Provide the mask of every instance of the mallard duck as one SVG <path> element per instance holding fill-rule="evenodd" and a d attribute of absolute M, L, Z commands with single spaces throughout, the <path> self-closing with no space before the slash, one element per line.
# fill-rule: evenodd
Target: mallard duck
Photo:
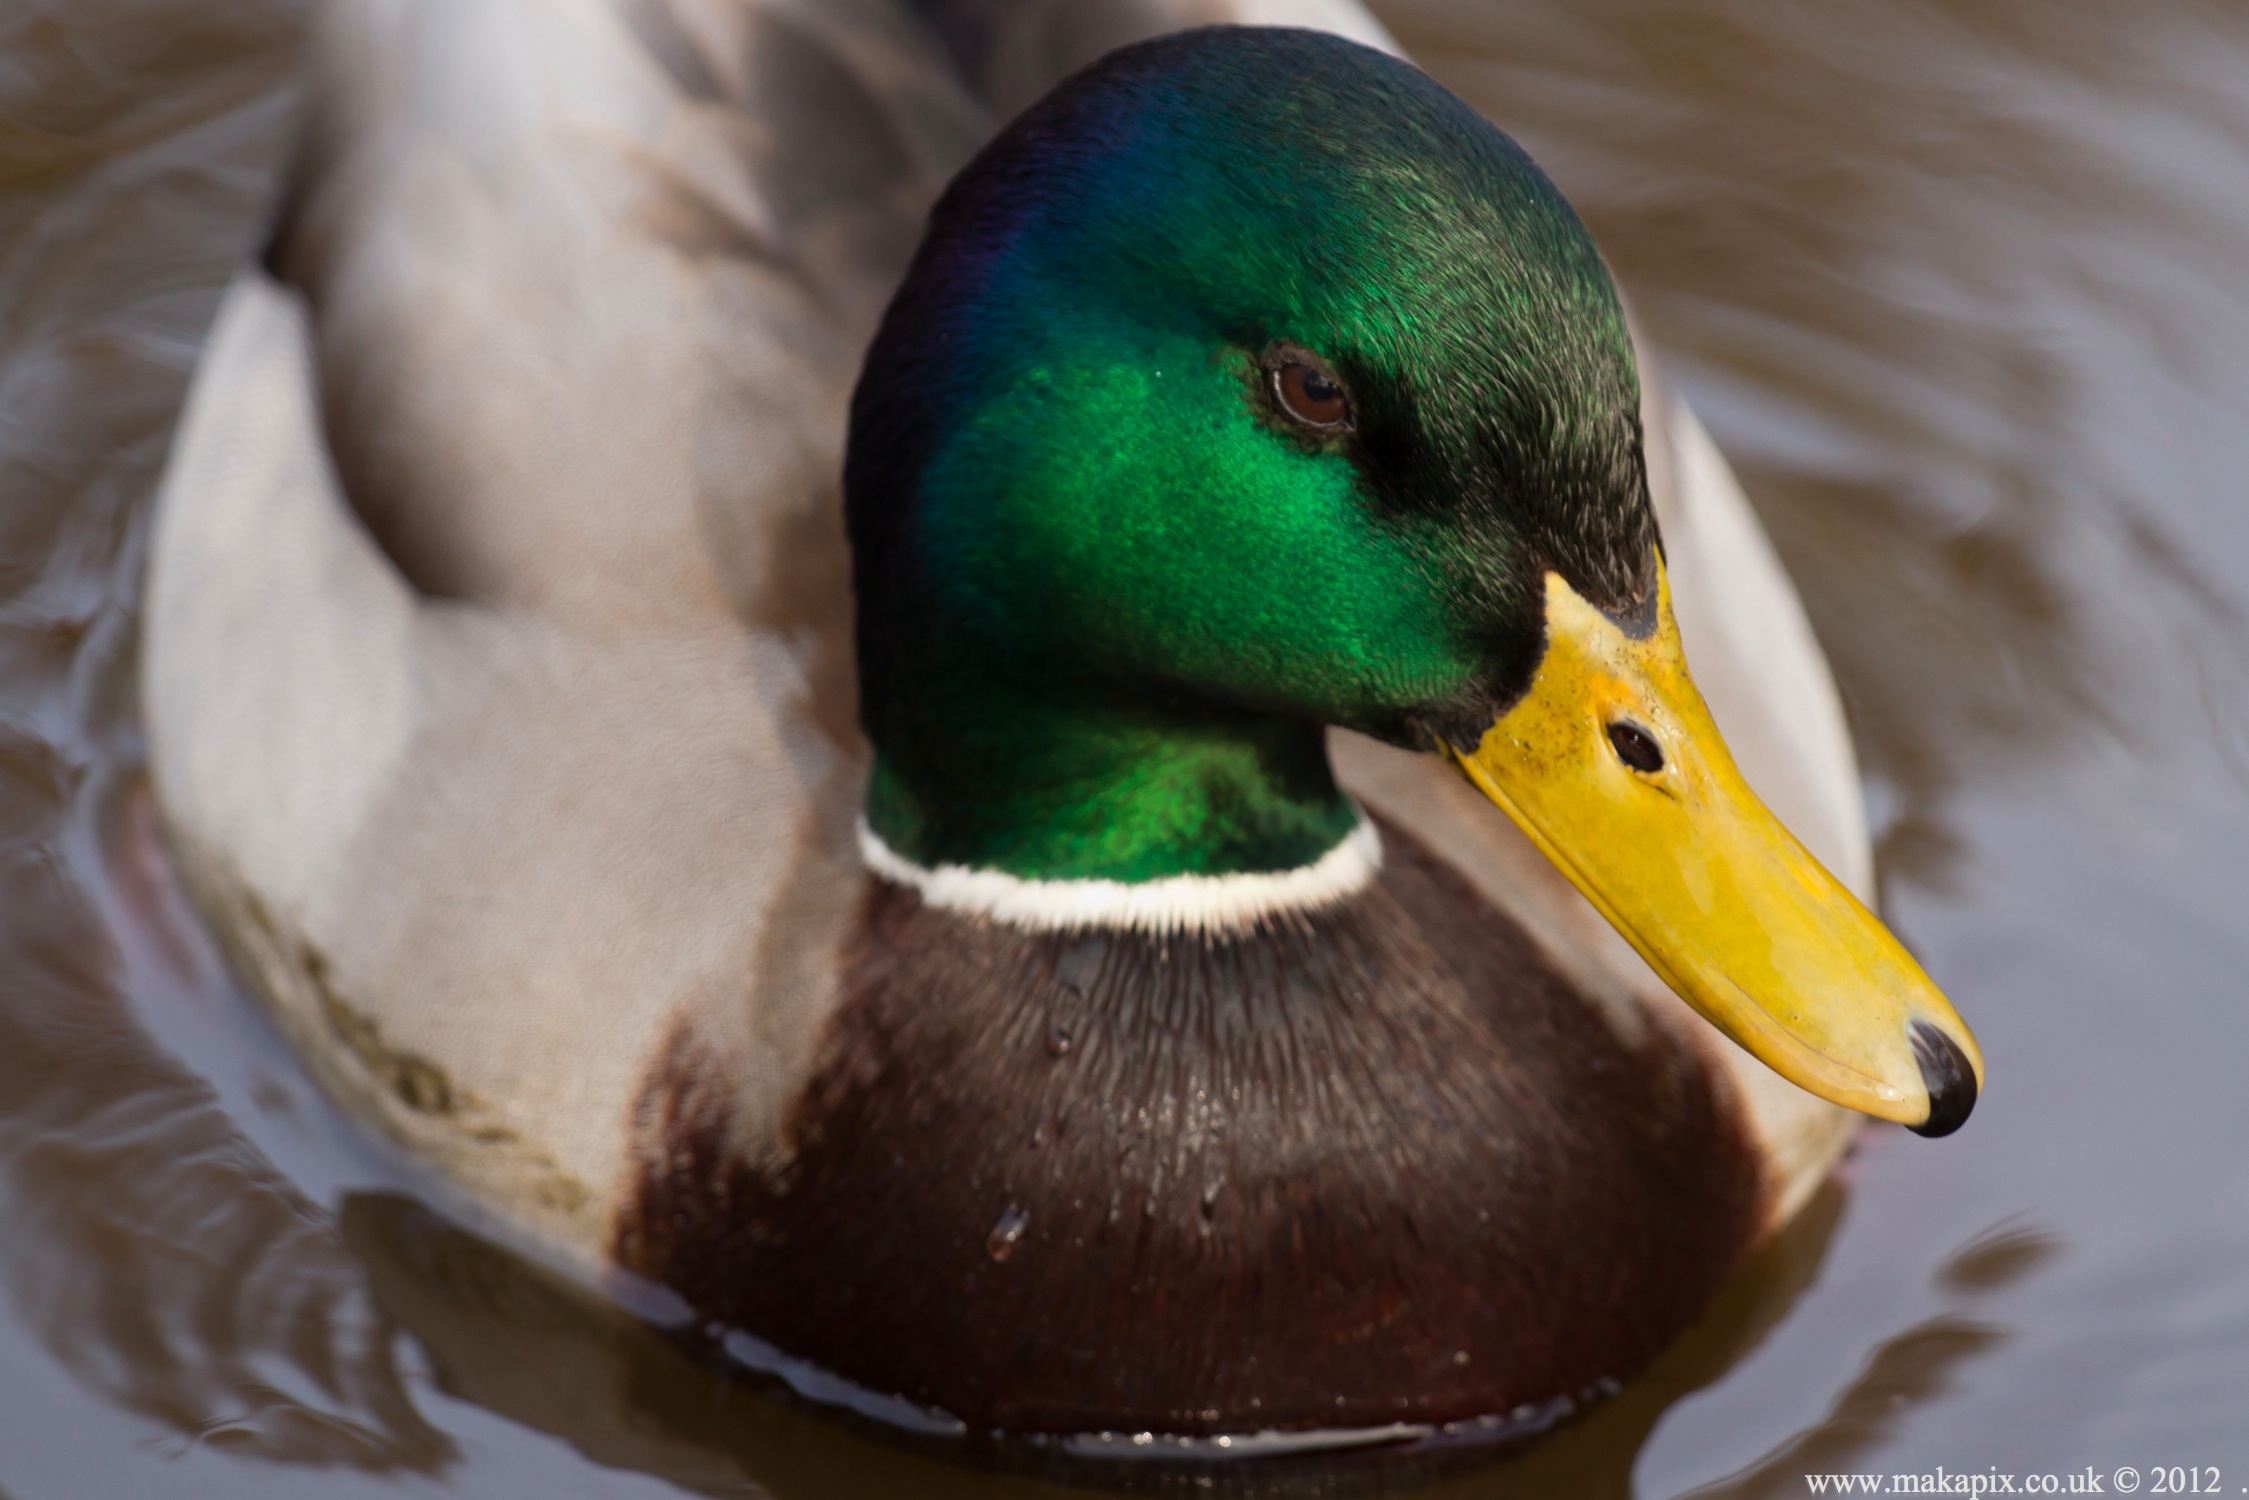
<path fill-rule="evenodd" d="M 1792 592 L 1709 438 L 1653 378 L 1585 228 L 1525 154 L 1339 6 L 1197 5 L 1193 19 L 1310 20 L 1327 30 L 1222 26 L 1157 36 L 1160 6 L 891 9 L 739 0 L 340 0 L 326 11 L 307 145 L 269 254 L 229 294 L 193 390 L 151 539 L 143 676 L 153 781 L 181 876 L 314 1075 L 484 1220 L 788 1369 L 979 1430 L 1019 1434 L 1388 1432 L 1550 1411 L 1643 1367 L 1837 1159 L 1853 1109 L 1939 1135 L 1966 1117 L 1983 1064 L 1961 1019 L 1862 903 L 1870 862 L 1840 708 Z M 1044 96 L 978 149 L 1008 89 Z M 1127 44 L 1046 92 L 1088 39 Z"/>

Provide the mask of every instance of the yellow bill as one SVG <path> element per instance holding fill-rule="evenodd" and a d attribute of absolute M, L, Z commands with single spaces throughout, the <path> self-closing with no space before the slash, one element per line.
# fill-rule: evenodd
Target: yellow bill
<path fill-rule="evenodd" d="M 1731 1038 L 1789 1080 L 1833 1102 L 1934 1135 L 1948 1134 L 1965 1120 L 1982 1086 L 1983 1064 L 1976 1041 L 1951 1005 L 1891 933 L 1770 813 L 1742 779 L 1688 673 L 1660 563 L 1658 611 L 1654 629 L 1637 639 L 1550 572 L 1546 580 L 1547 653 L 1526 695 L 1488 730 L 1473 751 L 1451 750 L 1469 779 L 1510 815 L 1678 994 Z"/>

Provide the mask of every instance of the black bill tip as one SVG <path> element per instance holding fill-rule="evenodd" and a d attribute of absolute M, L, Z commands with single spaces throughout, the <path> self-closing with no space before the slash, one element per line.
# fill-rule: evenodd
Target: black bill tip
<path fill-rule="evenodd" d="M 1968 1118 L 1978 1098 L 1978 1086 L 1972 1066 L 1957 1042 L 1929 1022 L 1916 1020 L 1910 1025 L 1911 1043 L 1929 1098 L 1929 1114 L 1923 1122 L 1907 1127 L 1917 1134 L 1933 1139 L 1954 1133 Z"/>

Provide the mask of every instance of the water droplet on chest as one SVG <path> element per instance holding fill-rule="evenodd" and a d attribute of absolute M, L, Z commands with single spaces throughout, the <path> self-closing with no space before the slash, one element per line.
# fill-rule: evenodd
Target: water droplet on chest
<path fill-rule="evenodd" d="M 1004 1262 L 1013 1254 L 1028 1228 L 1031 1216 L 1019 1207 L 1011 1204 L 995 1223 L 987 1238 L 986 1245 L 987 1254 L 994 1262 Z"/>

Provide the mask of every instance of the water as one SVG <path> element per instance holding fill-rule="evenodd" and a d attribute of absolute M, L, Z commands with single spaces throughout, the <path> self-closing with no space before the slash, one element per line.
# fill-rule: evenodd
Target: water
<path fill-rule="evenodd" d="M 2233 1494 L 2249 1474 L 2249 1092 L 2240 1082 L 2249 1042 L 2249 650 L 2249 504 L 2249 16 L 2187 3 L 2120 7 L 2103 0 L 1395 0 L 1382 15 L 1430 68 L 1519 135 L 1571 194 L 1775 533 L 1840 674 L 1869 771 L 1889 910 L 1983 1039 L 1991 1084 L 1969 1128 L 1942 1143 L 1871 1130 L 1843 1174 L 1655 1372 L 1524 1460 L 1442 1482 L 1445 1497 L 1803 1494 L 1806 1471 L 2051 1473 L 2216 1464 Z M 1033 1496 L 1052 1487 L 954 1468 L 812 1417 L 680 1356 L 626 1309 L 552 1278 L 437 1217 L 325 1107 L 230 983 L 153 860 L 131 688 L 140 527 L 182 390 L 230 263 L 253 244 L 284 138 L 300 9 L 274 0 L 12 0 L 0 13 L 0 1486 L 7 1500 L 95 1496 Z"/>

